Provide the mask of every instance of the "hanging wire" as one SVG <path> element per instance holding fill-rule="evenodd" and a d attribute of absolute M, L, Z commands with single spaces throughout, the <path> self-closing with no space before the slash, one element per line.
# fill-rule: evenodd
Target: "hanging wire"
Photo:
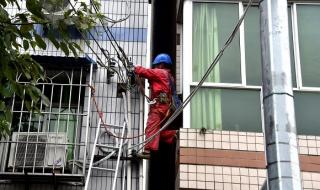
<path fill-rule="evenodd" d="M 221 49 L 215 58 L 198 84 L 184 101 L 177 109 L 169 118 L 163 126 L 154 134 L 144 141 L 133 146 L 129 149 L 132 149 L 138 146 L 147 144 L 157 135 L 159 135 L 161 131 L 165 130 L 183 110 L 188 104 L 199 89 L 207 78 L 213 69 L 218 63 L 222 56 L 226 48 L 228 48 L 235 36 L 240 26 L 243 21 L 248 9 L 251 5 L 253 0 L 250 0 L 247 5 L 245 10 L 234 29 Z M 99 17 L 99 20 L 110 41 L 112 46 L 117 53 L 119 59 L 123 64 L 124 68 L 128 71 L 128 65 L 129 61 L 125 53 L 116 40 L 108 26 L 106 28 Z M 101 59 L 91 47 L 89 42 L 84 36 L 82 32 L 80 32 L 82 37 L 85 41 L 88 46 L 95 54 L 99 60 L 102 64 L 101 66 L 109 68 L 103 64 Z M 105 51 L 99 44 L 90 31 L 88 31 L 89 34 L 97 44 L 99 48 L 105 57 L 109 60 L 110 58 L 105 52 Z M 90 0 L 96 12 L 98 13 L 98 10 L 95 4 Z M 70 0 L 68 0 L 73 10 L 76 11 L 74 6 L 71 4 Z M 141 134 L 134 137 L 126 137 L 129 138 L 135 138 L 145 134 Z M 143 146 L 137 150 L 139 151 L 144 147 Z M 122 57 L 119 56 L 121 52 Z M 114 136 L 118 139 L 120 137 Z M 119 76 L 119 72 L 115 72 L 118 74 Z"/>
<path fill-rule="evenodd" d="M 222 47 L 217 55 L 198 84 L 191 92 L 188 96 L 177 109 L 166 122 L 159 130 L 144 141 L 133 146 L 129 148 L 132 149 L 136 147 L 141 146 L 137 151 L 137 152 L 141 150 L 145 145 L 154 139 L 156 135 L 158 135 L 169 126 L 188 104 L 207 78 L 213 69 L 218 63 L 222 56 L 224 52 L 229 46 L 233 40 L 243 21 L 246 15 L 249 8 L 252 4 L 253 0 L 250 0 L 248 3 L 244 12 L 238 21 L 232 32 L 225 43 L 223 47 Z"/>
<path fill-rule="evenodd" d="M 106 33 L 107 37 L 108 37 L 112 46 L 113 47 L 117 54 L 118 58 L 123 65 L 123 68 L 127 71 L 125 72 L 130 73 L 129 64 L 129 60 L 126 54 L 123 49 L 119 44 L 115 38 L 112 32 L 108 26 L 105 26 L 103 20 L 99 17 L 98 19 L 101 24 L 102 27 Z M 130 77 L 127 77 L 127 80 L 124 79 L 124 74 L 121 69 L 121 67 L 119 64 L 119 70 L 117 73 L 119 78 L 122 83 L 123 83 L 127 85 L 120 84 L 120 86 L 124 89 L 131 91 L 133 89 L 134 85 L 131 85 Z M 92 0 L 90 0 L 91 4 L 97 14 L 99 11 L 94 1 Z M 94 39 L 97 44 L 99 44 L 98 43 L 90 31 L 89 32 L 90 36 Z M 128 14 L 128 16 L 124 19 L 117 20 L 120 22 L 120 20 L 123 21 L 129 18 L 130 14 Z M 130 2 L 126 1 L 126 5 L 130 8 L 129 3 Z M 104 53 L 103 48 L 99 45 L 100 50 Z M 75 9 L 73 5 L 72 7 L 75 12 Z M 68 0 L 70 4 L 70 0 Z M 120 50 L 120 54 L 119 52 Z"/>
<path fill-rule="evenodd" d="M 113 19 L 109 17 L 105 16 L 104 21 L 105 19 L 108 23 L 112 23 L 113 25 L 118 23 L 121 22 L 125 21 L 126 20 L 131 16 L 131 11 L 130 13 L 131 7 L 129 1 L 130 0 L 126 0 L 125 2 L 126 4 L 127 12 L 128 12 L 126 16 L 123 18 L 116 20 Z"/>
<path fill-rule="evenodd" d="M 111 31 L 109 27 L 104 25 L 104 24 L 101 18 L 98 18 L 103 28 L 106 33 L 107 36 L 110 40 L 112 46 L 116 52 L 119 59 L 122 62 L 125 69 L 128 73 L 129 69 L 126 67 L 128 67 L 129 61 L 127 56 L 120 45 L 118 43 Z M 94 0 L 90 0 L 91 3 L 96 13 L 99 13 L 99 11 L 95 3 L 95 2 L 92 1 Z M 122 58 L 120 55 L 121 52 Z M 127 18 L 129 18 L 128 16 Z M 119 52 L 120 50 L 120 54 Z"/>
<path fill-rule="evenodd" d="M 108 135 L 118 139 L 132 139 L 140 137 L 146 135 L 143 133 L 144 134 L 139 134 L 134 136 L 130 136 L 124 137 L 118 136 L 112 133 L 109 129 L 110 129 L 108 125 L 106 123 L 103 118 L 103 112 L 101 111 L 100 110 L 97 102 L 95 96 L 95 88 L 92 86 L 88 84 L 88 88 L 89 86 L 91 89 L 91 93 L 94 104 L 100 120 L 101 120 L 102 124 L 102 127 L 103 125 L 105 129 L 105 133 L 109 134 Z M 167 118 L 165 118 L 161 121 L 160 121 L 158 125 L 159 125 Z"/>
<path fill-rule="evenodd" d="M 119 80 L 123 83 L 126 83 L 126 81 L 123 76 L 125 75 L 121 72 L 121 70 L 120 68 L 118 72 L 116 69 L 115 69 L 104 64 L 102 60 L 98 55 L 93 49 L 90 44 L 89 40 L 88 40 L 80 29 L 76 26 L 76 28 L 79 32 L 82 38 L 85 42 L 91 51 L 94 53 L 98 60 L 97 62 L 100 66 L 113 71 L 114 72 L 119 76 Z M 102 48 L 98 41 L 96 40 L 94 36 L 91 32 L 92 31 L 87 31 L 90 36 L 97 45 L 100 50 L 104 56 L 107 60 L 109 63 L 111 59 L 109 51 L 106 50 Z M 70 0 L 68 0 L 69 3 L 74 12 L 76 12 L 75 6 L 72 4 Z M 109 54 L 108 56 L 106 53 L 106 52 Z"/>
<path fill-rule="evenodd" d="M 243 14 L 238 21 L 238 22 L 230 35 L 224 45 L 219 52 L 211 64 L 202 78 L 198 84 L 192 91 L 182 104 L 177 109 L 168 119 L 166 123 L 161 127 L 159 131 L 158 131 L 154 134 L 144 141 L 138 144 L 137 144 L 130 148 L 131 149 L 135 147 L 139 146 L 143 144 L 146 144 L 152 140 L 155 136 L 160 134 L 160 132 L 166 129 L 175 119 L 183 110 L 191 100 L 196 93 L 202 85 L 213 69 L 218 63 L 222 56 L 226 48 L 228 48 L 231 43 L 233 40 L 241 24 L 244 19 L 249 7 L 251 6 L 253 0 L 250 0 Z M 146 134 L 139 134 L 139 135 L 128 137 L 124 137 L 124 139 L 131 139 L 140 137 Z M 168 115 L 169 114 L 165 114 L 167 116 L 156 125 L 160 125 L 167 119 Z M 110 135 L 116 138 L 123 138 L 118 136 L 111 134 Z M 99 111 L 98 105 L 96 103 L 96 109 Z M 138 82 L 141 83 L 137 86 L 142 86 L 141 81 Z M 144 147 L 142 146 L 138 151 L 142 149 Z M 100 119 L 102 119 L 101 115 L 99 114 Z M 109 134 L 108 131 L 105 132 Z M 138 80 L 140 80 L 139 77 Z"/>

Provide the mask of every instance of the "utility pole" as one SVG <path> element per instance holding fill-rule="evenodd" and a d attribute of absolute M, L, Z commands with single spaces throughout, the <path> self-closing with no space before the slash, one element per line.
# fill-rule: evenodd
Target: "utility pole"
<path fill-rule="evenodd" d="M 262 51 L 263 89 L 263 101 L 264 109 L 265 137 L 267 161 L 268 183 L 269 190 L 301 190 L 301 185 L 299 159 L 297 148 L 296 129 L 293 94 L 292 87 L 288 29 L 287 0 L 260 0 L 261 22 Z"/>

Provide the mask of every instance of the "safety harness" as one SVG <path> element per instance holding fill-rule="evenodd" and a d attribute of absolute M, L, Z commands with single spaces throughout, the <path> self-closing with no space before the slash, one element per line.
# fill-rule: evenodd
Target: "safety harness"
<path fill-rule="evenodd" d="M 170 75 L 168 76 L 169 80 L 169 83 L 171 91 L 171 97 L 166 93 L 163 92 L 159 93 L 159 95 L 153 99 L 152 99 L 148 96 L 145 94 L 145 90 L 142 84 L 141 78 L 140 77 L 136 75 L 136 80 L 138 84 L 140 91 L 146 99 L 148 104 L 151 105 L 156 104 L 157 102 L 161 104 L 170 104 L 171 111 L 175 111 L 181 104 L 181 102 L 177 94 L 175 86 L 172 78 Z"/>

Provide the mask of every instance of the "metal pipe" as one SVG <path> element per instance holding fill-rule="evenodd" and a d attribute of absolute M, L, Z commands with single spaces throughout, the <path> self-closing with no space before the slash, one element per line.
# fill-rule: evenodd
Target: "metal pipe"
<path fill-rule="evenodd" d="M 147 24 L 148 22 L 147 41 L 146 64 L 145 67 L 150 69 L 150 64 L 152 60 L 152 52 L 153 50 L 151 45 L 152 41 L 152 35 L 151 35 L 153 31 L 152 22 L 153 15 L 152 6 L 150 3 L 148 6 L 148 19 Z M 142 160 L 142 164 L 141 162 L 142 168 L 142 177 L 141 175 L 142 182 L 142 186 L 138 188 L 141 190 L 147 190 L 149 181 L 148 175 L 149 171 L 149 161 L 147 160 Z M 143 96 L 141 99 L 144 100 L 144 107 L 139 109 L 144 109 L 143 117 L 143 121 L 140 121 L 140 126 L 142 130 L 143 134 L 144 132 L 144 128 L 146 123 L 147 117 L 148 119 L 149 106 L 146 102 L 146 100 Z M 149 95 L 149 85 L 147 81 L 145 84 L 145 93 Z M 142 137 L 142 142 L 140 138 L 139 143 L 143 142 L 145 137 Z M 141 148 L 139 145 L 138 150 Z"/>
<path fill-rule="evenodd" d="M 75 133 L 73 140 L 74 142 L 78 142 L 78 137 L 82 138 L 81 137 L 80 132 L 82 130 L 78 130 L 79 122 L 79 116 L 83 116 L 81 115 L 80 114 L 80 102 L 82 101 L 78 101 L 81 99 L 81 87 L 80 85 L 78 92 L 79 90 L 77 107 L 76 115 L 77 114 L 76 118 Z M 76 159 L 76 155 L 78 160 L 79 159 L 80 145 L 79 147 L 75 145 L 75 147 L 73 151 L 73 159 Z M 81 68 L 80 74 L 80 78 L 79 82 L 81 86 L 82 83 L 83 71 L 83 68 Z M 77 173 L 77 171 L 75 171 L 75 165 L 73 161 L 72 168 L 72 173 Z M 84 154 L 83 159 L 86 159 L 86 154 L 84 151 Z M 87 109 L 87 116 L 88 118 L 90 113 Z M 88 100 L 88 105 L 91 102 L 89 98 Z M 90 67 L 90 71 L 91 73 L 91 69 L 94 67 Z M 82 173 L 85 174 L 85 172 Z M 86 147 L 86 144 L 85 145 Z"/>
<path fill-rule="evenodd" d="M 119 148 L 117 160 L 115 172 L 113 181 L 112 186 L 112 190 L 115 190 L 117 186 L 116 181 L 117 183 L 117 178 L 119 167 L 120 161 L 123 145 L 125 130 L 125 127 L 128 126 L 126 122 L 125 122 L 123 126 L 122 132 L 121 135 L 122 138 L 120 139 Z"/>
<path fill-rule="evenodd" d="M 128 134 L 132 134 L 132 129 L 131 131 L 132 125 L 132 120 L 131 115 L 132 117 L 131 110 L 131 95 L 130 90 L 127 90 L 127 120 Z M 131 161 L 128 160 L 127 163 L 127 190 L 131 190 L 132 181 L 131 178 Z M 128 139 L 128 150 L 127 154 L 130 155 L 132 150 L 131 151 L 132 140 L 130 139 Z"/>
<path fill-rule="evenodd" d="M 88 99 L 87 112 L 88 114 L 86 120 L 86 124 L 85 141 L 84 153 L 83 164 L 83 168 L 85 168 L 86 164 L 86 154 L 88 143 L 89 126 L 90 120 L 91 104 L 91 92 L 92 94 L 91 88 L 88 88 Z M 90 69 L 89 79 L 89 83 L 90 87 L 92 85 L 93 69 L 93 64 L 91 64 Z M 83 170 L 83 174 L 85 175 L 85 170 Z M 89 172 L 88 175 L 90 175 Z M 100 129 L 100 124 L 99 127 Z M 95 145 L 93 148 L 94 149 Z"/>
<path fill-rule="evenodd" d="M 269 188 L 273 190 L 301 190 L 301 185 L 299 161 L 296 136 L 296 129 L 293 94 L 291 76 L 291 70 L 289 44 L 288 27 L 287 1 L 271 0 L 264 0 L 260 1 L 262 47 L 263 93 L 264 117 L 265 127 L 265 134 L 267 161 L 268 183 Z"/>
<path fill-rule="evenodd" d="M 121 190 L 125 190 L 126 186 L 125 185 L 126 180 L 123 178 L 122 179 L 122 183 Z M 122 169 L 123 175 L 121 176 L 126 176 L 126 168 L 127 162 L 126 164 L 125 162 L 124 167 L 122 167 Z"/>
<path fill-rule="evenodd" d="M 139 130 L 137 131 L 144 133 L 144 114 L 143 110 L 144 106 L 144 98 L 141 94 L 140 96 L 139 103 Z M 143 190 L 143 182 L 144 178 L 143 173 L 143 161 L 141 162 L 139 162 L 139 190 Z M 138 143 L 143 142 L 144 138 L 145 137 L 141 136 L 140 135 Z M 139 146 L 138 148 L 140 148 Z"/>
<path fill-rule="evenodd" d="M 94 157 L 95 151 L 95 147 L 96 147 L 100 132 L 101 124 L 101 120 L 99 119 L 97 127 L 96 132 L 94 143 L 92 147 L 92 151 L 91 153 L 89 167 L 86 179 L 84 190 L 88 190 L 91 174 L 91 169 L 92 171 Z M 85 168 L 85 164 L 83 164 L 83 168 Z M 84 170 L 85 172 L 85 169 Z"/>

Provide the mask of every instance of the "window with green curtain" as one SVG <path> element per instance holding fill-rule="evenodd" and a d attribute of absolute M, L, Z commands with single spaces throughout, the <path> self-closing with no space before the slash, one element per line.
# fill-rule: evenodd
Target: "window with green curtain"
<path fill-rule="evenodd" d="M 300 135 L 305 135 L 320 136 L 320 122 L 319 118 L 320 114 L 320 93 L 314 92 L 294 92 L 296 122 L 297 132 Z"/>
<path fill-rule="evenodd" d="M 320 55 L 319 51 L 320 47 L 320 38 L 318 37 L 320 29 L 320 5 L 297 5 L 297 12 L 298 34 L 299 40 L 300 58 L 301 70 L 302 82 L 303 86 L 314 87 L 320 87 L 320 82 L 319 78 L 320 74 Z"/>
<path fill-rule="evenodd" d="M 193 50 L 192 57 L 193 81 L 199 81 L 202 77 L 213 60 L 223 46 L 238 20 L 239 15 L 238 8 L 239 10 L 238 4 L 208 3 L 194 3 L 193 8 L 193 37 L 192 35 Z M 223 56 L 206 81 L 209 82 L 236 83 L 241 83 L 240 62 L 240 54 L 239 35 L 238 33 L 229 48 L 225 51 Z"/>
<path fill-rule="evenodd" d="M 220 130 L 240 131 L 257 132 L 262 132 L 261 118 L 260 91 L 258 90 L 227 89 L 207 88 L 201 88 L 191 101 L 191 128 L 202 128 Z"/>
<path fill-rule="evenodd" d="M 244 21 L 245 43 L 245 54 L 246 70 L 246 74 L 247 84 L 249 85 L 253 85 L 260 86 L 261 84 L 262 79 L 261 70 L 261 50 L 260 29 L 260 11 L 258 7 L 255 6 L 248 9 L 248 11 Z"/>

